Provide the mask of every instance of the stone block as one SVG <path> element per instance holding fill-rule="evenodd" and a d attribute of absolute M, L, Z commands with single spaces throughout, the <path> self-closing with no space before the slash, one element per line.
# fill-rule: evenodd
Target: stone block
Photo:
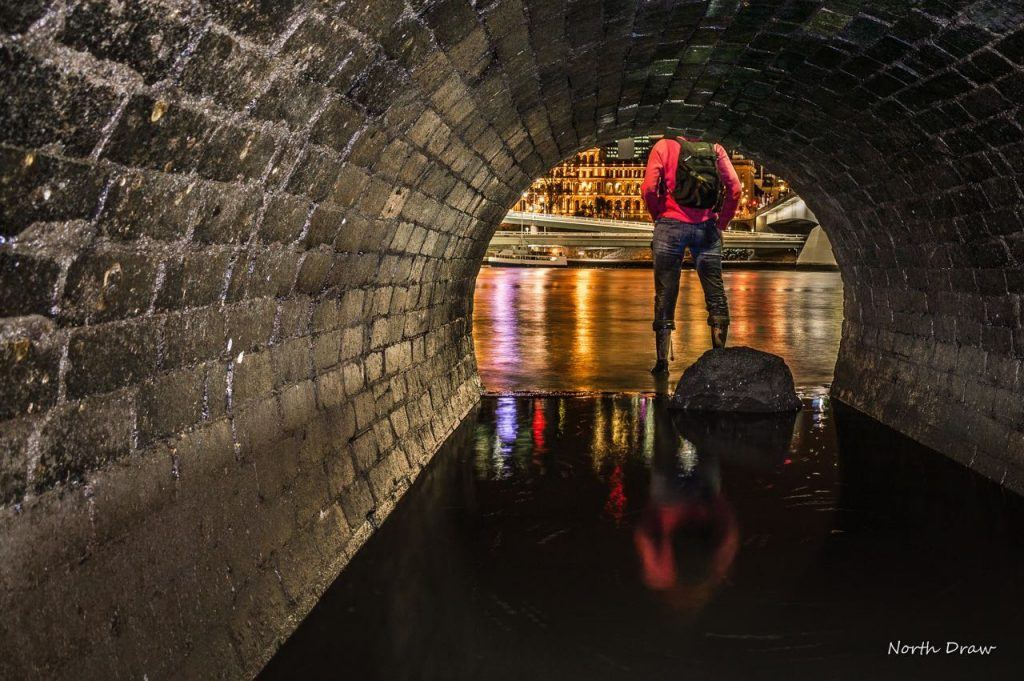
<path fill-rule="evenodd" d="M 57 284 L 61 274 L 61 265 L 48 257 L 4 250 L 0 254 L 0 289 L 5 293 L 0 300 L 0 317 L 18 317 L 24 315 L 51 315 Z"/>
<path fill-rule="evenodd" d="M 358 394 L 362 389 L 365 383 L 362 365 L 358 362 L 351 362 L 343 365 L 342 369 L 346 394 L 350 396 Z"/>
<path fill-rule="evenodd" d="M 104 210 L 100 215 L 98 224 L 104 233 L 115 239 L 134 240 L 144 236 L 163 241 L 173 241 L 183 238 L 193 224 L 203 193 L 195 181 L 167 177 L 156 173 L 128 173 L 118 178 L 111 184 Z"/>
<path fill-rule="evenodd" d="M 339 159 L 333 154 L 317 148 L 309 148 L 298 161 L 288 181 L 287 191 L 293 194 L 306 196 L 313 201 L 318 202 L 325 200 L 330 194 L 340 176 L 342 165 Z"/>
<path fill-rule="evenodd" d="M 134 412 L 129 398 L 121 397 L 97 397 L 68 404 L 55 409 L 42 427 L 39 442 L 39 459 L 30 473 L 31 484 L 36 493 L 40 493 L 60 483 L 81 480 L 86 473 L 127 456 L 132 446 L 132 435 L 134 427 Z"/>
<path fill-rule="evenodd" d="M 342 339 L 341 352 L 340 356 L 341 360 L 350 359 L 363 353 L 365 347 L 364 338 L 364 330 L 360 327 L 353 327 L 345 330 Z"/>
<path fill-rule="evenodd" d="M 263 299 L 231 306 L 225 310 L 226 333 L 229 341 L 230 347 L 226 349 L 228 355 L 236 355 L 243 350 L 249 352 L 265 345 L 269 342 L 273 331 L 276 305 L 272 299 Z"/>
<path fill-rule="evenodd" d="M 372 384 L 378 381 L 384 374 L 384 354 L 381 352 L 374 352 L 365 356 L 364 361 L 364 371 L 368 383 Z"/>
<path fill-rule="evenodd" d="M 383 120 L 371 123 L 364 128 L 353 141 L 346 160 L 350 163 L 366 169 L 384 166 L 389 162 L 398 159 L 385 159 L 386 150 L 394 140 L 394 133 Z"/>
<path fill-rule="evenodd" d="M 137 94 L 130 99 L 111 134 L 110 140 L 104 151 L 104 156 L 115 162 L 130 166 L 166 172 L 187 173 L 196 170 L 206 151 L 205 145 L 217 127 L 216 123 L 199 112 L 191 110 L 170 101 Z"/>
<path fill-rule="evenodd" d="M 291 293 L 296 279 L 301 256 L 297 251 L 290 249 L 267 249 L 259 252 L 252 263 L 248 266 L 250 270 L 249 285 L 247 289 L 247 296 L 259 298 L 267 296 L 284 297 Z"/>
<path fill-rule="evenodd" d="M 198 212 L 197 221 L 194 231 L 194 239 L 201 243 L 230 243 L 242 240 L 250 234 L 254 228 L 261 204 L 261 197 L 257 193 L 221 185 L 212 185 L 204 191 L 203 202 Z"/>
<path fill-rule="evenodd" d="M 315 380 L 317 397 L 320 408 L 324 410 L 330 410 L 335 409 L 344 403 L 345 398 L 343 382 L 343 376 L 340 370 L 320 373 Z"/>
<path fill-rule="evenodd" d="M 94 323 L 134 317 L 146 312 L 154 295 L 154 287 L 157 277 L 156 257 L 151 254 L 118 246 L 101 245 L 95 249 L 85 252 L 75 259 L 68 269 L 60 313 L 61 318 L 73 323 Z"/>
<path fill-rule="evenodd" d="M 90 217 L 97 207 L 107 180 L 108 172 L 94 168 L 87 164 L 64 161 L 33 151 L 21 151 L 0 148 L 0 237 L 9 238 L 17 235 L 34 222 L 84 219 Z"/>
<path fill-rule="evenodd" d="M 361 79 L 356 82 L 350 93 L 353 100 L 362 106 L 372 115 L 380 115 L 387 111 L 388 103 L 396 99 L 404 88 L 408 87 L 408 74 L 393 62 L 381 61 L 370 65 Z"/>
<path fill-rule="evenodd" d="M 288 77 L 279 77 L 273 80 L 270 85 L 257 99 L 253 108 L 253 115 L 264 120 L 283 123 L 293 130 L 303 130 L 322 107 L 330 92 L 327 88 L 315 83 L 289 75 Z"/>
<path fill-rule="evenodd" d="M 274 383 L 275 389 L 309 378 L 312 371 L 310 342 L 308 338 L 294 338 L 283 342 L 271 348 L 270 352 Z"/>
<path fill-rule="evenodd" d="M 165 351 L 164 362 L 166 369 L 192 365 L 221 356 L 225 351 L 227 339 L 224 313 L 216 306 L 200 308 L 177 314 L 168 315 L 162 331 Z"/>
<path fill-rule="evenodd" d="M 322 245 L 332 244 L 335 240 L 335 235 L 345 228 L 348 220 L 347 212 L 325 204 L 317 207 L 309 218 L 307 232 L 302 242 L 306 248 L 315 248 Z"/>
<path fill-rule="evenodd" d="M 387 374 L 394 374 L 408 369 L 412 364 L 412 347 L 410 342 L 407 341 L 385 348 L 385 365 Z"/>
<path fill-rule="evenodd" d="M 293 296 L 280 302 L 278 314 L 278 328 L 275 341 L 307 335 L 310 327 L 312 310 L 309 297 L 303 296 Z"/>
<path fill-rule="evenodd" d="M 216 420 L 226 415 L 228 410 L 228 399 L 227 364 L 222 362 L 212 362 L 205 365 L 206 371 L 203 398 L 203 404 L 204 420 Z"/>
<path fill-rule="evenodd" d="M 296 240 L 302 232 L 312 213 L 313 204 L 306 199 L 285 194 L 280 194 L 269 199 L 258 233 L 260 240 L 268 243 L 273 242 L 290 243 Z"/>
<path fill-rule="evenodd" d="M 166 263 L 161 287 L 154 302 L 157 310 L 173 310 L 187 308 L 203 307 L 215 303 L 220 299 L 226 274 L 231 262 L 231 252 L 225 249 L 210 249 L 203 252 L 188 252 L 179 260 L 173 260 Z"/>
<path fill-rule="evenodd" d="M 348 208 L 355 204 L 357 200 L 361 200 L 369 184 L 369 179 L 365 172 L 352 165 L 346 165 L 331 178 L 331 186 L 329 192 L 322 197 L 339 207 Z M 371 214 L 375 211 L 364 209 L 364 214 Z"/>
<path fill-rule="evenodd" d="M 340 153 L 346 152 L 355 136 L 362 128 L 365 122 L 365 118 L 356 107 L 343 98 L 339 98 L 332 101 L 310 130 L 310 140 L 315 143 L 330 147 Z"/>
<path fill-rule="evenodd" d="M 359 528 L 367 522 L 375 507 L 375 503 L 369 486 L 363 478 L 358 477 L 338 495 L 339 501 L 349 526 L 354 530 Z"/>
<path fill-rule="evenodd" d="M 174 371 L 145 382 L 139 388 L 136 399 L 136 411 L 138 415 L 138 446 L 143 447 L 154 441 L 181 432 L 199 422 L 203 419 L 206 372 L 205 367 L 199 367 Z"/>
<path fill-rule="evenodd" d="M 263 399 L 252 401 L 235 409 L 233 416 L 237 438 L 236 455 L 243 460 L 251 460 L 254 454 L 279 439 L 281 431 L 281 421 L 278 398 L 274 396 L 270 396 Z"/>
<path fill-rule="evenodd" d="M 291 431 L 298 431 L 315 416 L 317 408 L 313 382 L 308 380 L 287 387 L 282 390 L 280 394 L 282 422 L 285 429 Z"/>
<path fill-rule="evenodd" d="M 313 343 L 314 367 L 318 373 L 331 368 L 338 364 L 341 351 L 342 331 L 338 331 L 321 334 L 315 337 Z"/>
<path fill-rule="evenodd" d="M 234 2 L 230 0 L 211 0 L 208 4 L 214 14 L 231 28 L 259 42 L 267 42 L 284 28 L 296 7 L 300 4 L 299 0 L 276 0 L 272 2 Z"/>
<path fill-rule="evenodd" d="M 91 394 L 109 391 L 144 380 L 155 373 L 158 358 L 157 325 L 152 320 L 143 319 L 131 321 L 79 328 L 72 331 L 68 343 L 67 357 L 68 365 L 65 380 L 68 399 L 76 399 Z"/>
<path fill-rule="evenodd" d="M 302 261 L 296 281 L 296 289 L 302 293 L 317 294 L 321 292 L 325 286 L 335 262 L 331 252 L 324 250 L 308 251 Z"/>
<path fill-rule="evenodd" d="M 336 251 L 347 253 L 356 253 L 364 250 L 373 242 L 374 232 L 370 220 L 350 211 L 346 216 L 337 230 L 333 246 Z"/>
<path fill-rule="evenodd" d="M 255 51 L 243 47 L 231 37 L 214 29 L 204 33 L 182 73 L 180 81 L 182 88 L 191 94 L 209 97 L 226 108 L 233 110 L 242 110 L 258 94 L 271 70 L 271 63 Z"/>
<path fill-rule="evenodd" d="M 123 63 L 139 73 L 148 85 L 166 76 L 188 40 L 189 28 L 184 18 L 174 7 L 160 8 L 142 0 L 131 0 L 115 5 L 95 0 L 88 1 L 73 7 L 65 19 L 57 40 L 73 48 L 91 53 L 98 58 Z"/>
<path fill-rule="evenodd" d="M 214 130 L 206 141 L 197 170 L 202 177 L 223 182 L 246 181 L 256 181 L 262 179 L 277 149 L 277 140 L 273 135 L 258 129 L 244 128 L 232 125 L 221 125 Z"/>
<path fill-rule="evenodd" d="M 115 112 L 119 98 L 111 87 L 96 84 L 80 75 L 71 73 L 37 59 L 16 44 L 9 43 L 0 48 L 0 89 L 7 94 L 0 103 L 0 141 L 12 145 L 29 148 L 59 145 L 68 157 L 86 157 L 99 142 L 102 128 Z"/>
<path fill-rule="evenodd" d="M 274 371 L 271 361 L 271 353 L 265 352 L 243 355 L 240 361 L 234 361 L 232 369 L 231 395 L 233 405 L 238 408 L 253 400 L 269 398 L 274 388 Z"/>
<path fill-rule="evenodd" d="M 314 15 L 305 18 L 284 43 L 281 54 L 294 62 L 299 73 L 313 82 L 325 84 L 329 81 L 332 88 L 340 92 L 347 92 L 350 87 L 349 80 L 363 69 L 370 59 L 356 37 L 340 20 L 325 21 Z"/>

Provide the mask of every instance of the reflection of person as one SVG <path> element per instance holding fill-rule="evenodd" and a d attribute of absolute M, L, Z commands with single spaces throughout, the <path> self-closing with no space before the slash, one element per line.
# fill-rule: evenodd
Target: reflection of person
<path fill-rule="evenodd" d="M 713 347 L 724 347 L 729 323 L 729 310 L 722 277 L 722 233 L 735 213 L 741 193 L 742 186 L 728 155 L 721 145 L 695 141 L 682 137 L 672 139 L 667 136 L 652 147 L 641 190 L 645 203 L 655 223 L 652 245 L 655 285 L 654 323 L 657 357 L 652 373 L 667 373 L 682 260 L 686 248 L 690 249 L 704 294 Z"/>
<path fill-rule="evenodd" d="M 665 592 L 676 605 L 688 609 L 699 608 L 708 601 L 716 588 L 725 578 L 739 548 L 739 530 L 731 505 L 722 493 L 718 456 L 694 452 L 692 445 L 683 439 L 675 427 L 665 404 L 655 404 L 655 441 L 648 506 L 635 530 L 634 537 L 641 564 L 643 582 L 653 590 Z"/>

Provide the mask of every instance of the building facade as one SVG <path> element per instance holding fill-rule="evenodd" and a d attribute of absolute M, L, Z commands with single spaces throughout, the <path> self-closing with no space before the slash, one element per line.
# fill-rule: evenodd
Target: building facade
<path fill-rule="evenodd" d="M 631 220 L 648 220 L 649 216 L 641 198 L 640 189 L 649 152 L 657 138 L 644 136 L 609 145 L 584 150 L 551 169 L 548 173 L 536 180 L 515 205 L 514 210 L 525 212 L 537 212 L 580 217 L 592 217 Z M 788 184 L 737 152 L 730 156 L 743 187 L 741 199 L 735 219 L 739 221 L 751 221 L 757 210 L 789 195 Z M 622 151 L 630 149 L 630 159 L 620 158 Z"/>
<path fill-rule="evenodd" d="M 606 146 L 583 151 L 555 167 L 534 182 L 516 205 L 515 210 L 530 212 L 539 212 L 581 217 L 594 217 L 633 220 L 643 220 L 648 218 L 639 192 L 646 163 L 633 160 L 619 160 L 610 158 Z"/>

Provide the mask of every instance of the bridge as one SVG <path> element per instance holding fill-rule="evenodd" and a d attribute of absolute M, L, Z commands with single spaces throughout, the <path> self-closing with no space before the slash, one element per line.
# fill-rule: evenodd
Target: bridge
<path fill-rule="evenodd" d="M 620 233 L 650 233 L 653 227 L 649 221 L 639 221 L 571 216 L 520 211 L 510 211 L 501 224 L 581 232 Z M 804 228 L 808 230 L 820 222 L 799 196 L 793 196 L 780 202 L 761 209 L 755 214 L 754 223 L 755 231 L 762 232 L 770 228 Z"/>
<path fill-rule="evenodd" d="M 538 246 L 644 248 L 650 247 L 652 231 L 649 225 L 645 232 L 636 231 L 632 233 L 600 232 L 589 232 L 583 231 L 565 232 L 529 233 L 515 231 L 497 231 L 490 242 L 492 246 L 511 246 L 515 245 Z M 727 231 L 723 233 L 724 248 L 765 250 L 774 249 L 802 249 L 807 237 L 802 235 Z"/>
<path fill-rule="evenodd" d="M 782 228 L 805 228 L 809 229 L 820 224 L 813 212 L 809 209 L 803 199 L 798 196 L 794 196 L 761 209 L 755 216 L 755 230 L 764 230 L 771 227 Z"/>
<path fill-rule="evenodd" d="M 637 232 L 650 234 L 652 230 L 652 224 L 648 221 L 635 221 L 599 218 L 594 218 L 516 211 L 509 211 L 501 224 L 570 230 L 576 232 L 628 233 Z"/>

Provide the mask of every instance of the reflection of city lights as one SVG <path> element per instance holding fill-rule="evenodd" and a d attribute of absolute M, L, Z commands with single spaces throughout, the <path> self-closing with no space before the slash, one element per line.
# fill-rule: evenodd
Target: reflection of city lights
<path fill-rule="evenodd" d="M 611 474 L 609 481 L 609 495 L 604 508 L 607 513 L 615 520 L 617 526 L 622 521 L 627 500 L 625 493 L 622 464 L 617 464 Z"/>
<path fill-rule="evenodd" d="M 516 397 L 500 397 L 498 401 L 495 414 L 496 424 L 496 441 L 495 462 L 501 471 L 507 470 L 516 439 L 517 418 L 516 403 Z"/>
<path fill-rule="evenodd" d="M 594 275 L 594 270 L 578 270 L 579 274 L 576 280 L 574 290 L 574 301 L 576 321 L 574 356 L 574 362 L 589 366 L 592 359 L 590 355 L 592 349 L 591 345 L 593 318 L 592 320 L 591 304 L 593 292 L 591 282 Z"/>
<path fill-rule="evenodd" d="M 593 463 L 595 471 L 600 471 L 604 459 L 607 453 L 607 448 L 605 444 L 606 439 L 604 435 L 605 425 L 605 415 L 602 401 L 595 401 L 592 439 L 591 448 Z"/>
<path fill-rule="evenodd" d="M 510 444 L 514 442 L 516 437 L 516 400 L 512 397 L 499 397 L 496 410 L 496 431 L 500 440 L 505 444 Z"/>
<path fill-rule="evenodd" d="M 654 456 L 655 438 L 655 418 L 652 416 L 648 419 L 648 406 L 650 403 L 647 398 L 643 398 L 643 436 L 642 434 L 643 444 L 642 449 L 645 462 L 650 462 Z M 653 404 L 650 409 L 654 409 Z"/>
<path fill-rule="evenodd" d="M 493 350 L 496 360 L 502 364 L 510 363 L 514 361 L 518 351 L 519 340 L 518 288 L 514 284 L 512 277 L 503 273 L 495 282 L 491 298 L 490 311 L 494 323 L 493 344 Z"/>
<path fill-rule="evenodd" d="M 649 378 L 647 371 L 654 347 L 650 337 L 651 274 L 624 270 L 524 269 L 486 268 L 480 275 L 474 311 L 474 337 L 481 377 L 487 390 L 615 390 L 624 380 L 642 390 Z M 756 347 L 782 356 L 791 364 L 798 386 L 822 383 L 830 380 L 842 321 L 841 281 L 832 273 L 786 273 L 728 269 L 724 277 L 731 310 L 730 344 Z M 672 366 L 682 370 L 710 347 L 705 301 L 695 271 L 683 270 L 673 343 L 676 359 Z M 628 445 L 619 435 L 627 425 L 606 420 L 607 433 L 616 448 Z M 644 424 L 631 446 L 647 448 L 642 400 L 635 415 L 615 415 L 627 419 L 639 417 Z M 548 414 L 553 435 L 555 413 Z"/>
<path fill-rule="evenodd" d="M 535 448 L 535 453 L 539 454 L 545 452 L 545 446 L 544 431 L 546 427 L 546 420 L 544 412 L 544 400 L 534 400 L 534 410 L 532 426 L 533 441 Z"/>

